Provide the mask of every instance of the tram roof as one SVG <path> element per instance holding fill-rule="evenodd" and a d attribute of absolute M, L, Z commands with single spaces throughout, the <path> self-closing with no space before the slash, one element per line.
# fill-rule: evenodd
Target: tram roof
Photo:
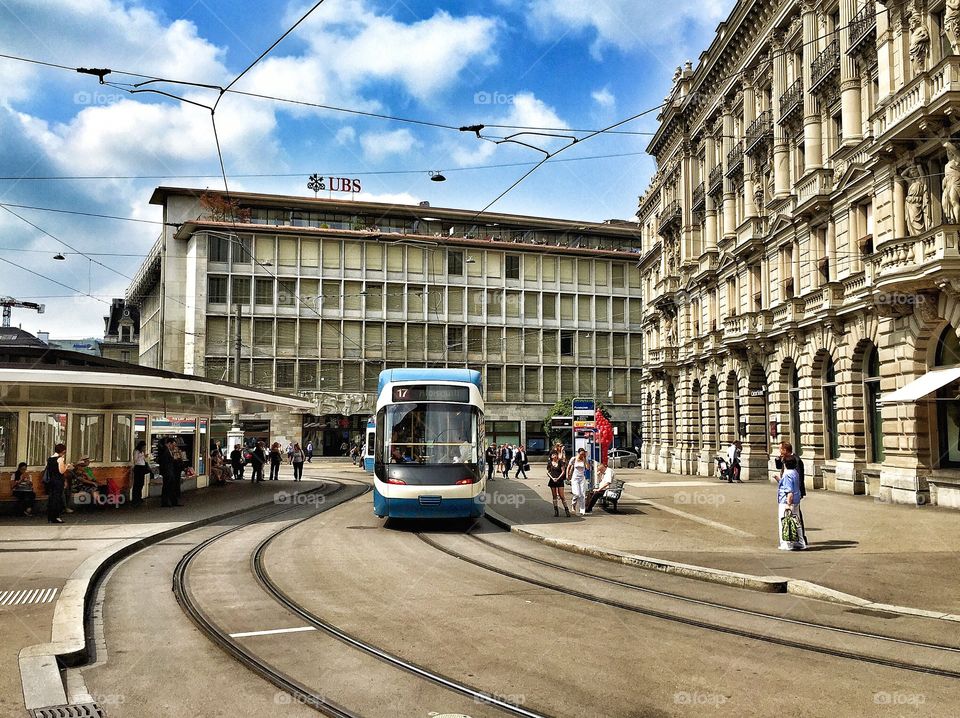
<path fill-rule="evenodd" d="M 13 342 L 0 340 L 0 395 L 6 405 L 105 408 L 174 412 L 253 413 L 281 408 L 308 411 L 315 407 L 312 401 L 200 377 L 151 368 L 49 347 L 41 342 L 35 343 L 20 335 Z"/>
<path fill-rule="evenodd" d="M 448 368 L 396 368 L 382 371 L 379 377 L 378 386 L 378 395 L 380 395 L 386 385 L 391 382 L 410 382 L 414 381 L 433 382 L 457 382 L 475 384 L 482 392 L 482 381 L 480 372 L 475 370 Z"/>

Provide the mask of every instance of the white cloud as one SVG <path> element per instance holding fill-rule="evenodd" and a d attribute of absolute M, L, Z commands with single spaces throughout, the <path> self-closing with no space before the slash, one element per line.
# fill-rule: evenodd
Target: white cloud
<path fill-rule="evenodd" d="M 351 144 L 356 141 L 357 132 L 352 126 L 346 126 L 339 129 L 336 133 L 334 138 L 336 143 L 339 145 L 346 145 Z"/>
<path fill-rule="evenodd" d="M 591 96 L 596 103 L 603 109 L 612 109 L 616 104 L 616 98 L 607 87 L 592 92 Z"/>
<path fill-rule="evenodd" d="M 399 83 L 408 93 L 419 99 L 430 99 L 451 85 L 464 71 L 479 75 L 472 67 L 483 68 L 495 64 L 499 22 L 493 18 L 474 15 L 455 17 L 443 10 L 438 10 L 430 17 L 407 24 L 385 15 L 377 15 L 369 8 L 367 0 L 342 0 L 322 6 L 303 24 L 299 33 L 308 43 L 312 56 L 319 58 L 325 69 L 345 87 L 357 89 L 373 81 L 390 81 Z M 299 17 L 304 8 L 298 7 L 296 12 L 291 11 L 290 17 Z"/>
<path fill-rule="evenodd" d="M 529 24 L 542 36 L 548 37 L 568 29 L 576 31 L 592 31 L 597 35 L 590 51 L 598 58 L 605 46 L 613 46 L 624 51 L 644 47 L 659 53 L 669 52 L 671 56 L 664 60 L 668 65 L 679 61 L 675 54 L 678 50 L 685 51 L 690 30 L 703 29 L 713 30 L 716 24 L 726 17 L 733 5 L 733 0 L 676 0 L 667 6 L 660 0 L 596 0 L 587 4 L 579 0 L 524 0 L 527 6 Z"/>
<path fill-rule="evenodd" d="M 569 127 L 567 123 L 559 117 L 555 110 L 530 92 L 522 92 L 513 96 L 509 111 L 498 117 L 487 119 L 488 124 L 507 125 L 521 127 Z M 469 166 L 489 161 L 499 148 L 518 147 L 511 143 L 497 145 L 491 142 L 477 139 L 475 135 L 465 133 L 450 153 L 458 166 Z M 540 136 L 524 134 L 516 137 L 516 140 L 549 150 L 557 148 L 562 140 L 553 140 Z M 533 150 L 524 150 L 532 160 L 540 160 L 543 155 Z M 520 131 L 497 129 L 495 134 L 503 135 Z"/>
<path fill-rule="evenodd" d="M 360 143 L 366 158 L 375 162 L 380 161 L 392 155 L 405 155 L 415 148 L 421 145 L 409 129 L 403 128 L 393 131 L 366 133 L 360 137 Z"/>

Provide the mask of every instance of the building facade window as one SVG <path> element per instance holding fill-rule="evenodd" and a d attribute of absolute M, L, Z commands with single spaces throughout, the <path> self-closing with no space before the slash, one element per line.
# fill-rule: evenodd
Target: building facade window
<path fill-rule="evenodd" d="M 872 346 L 865 353 L 863 374 L 864 378 L 864 398 L 866 410 L 867 428 L 869 436 L 868 446 L 869 452 L 868 460 L 874 463 L 881 463 L 885 457 L 883 442 L 883 423 L 880 402 L 881 395 L 880 386 L 880 370 L 879 355 L 876 347 Z"/>
<path fill-rule="evenodd" d="M 831 357 L 827 357 L 824 364 L 822 388 L 822 395 L 824 419 L 825 443 L 825 454 L 828 459 L 836 459 L 839 455 L 839 437 L 837 407 L 837 385 L 834 364 Z"/>
<path fill-rule="evenodd" d="M 799 455 L 801 451 L 802 428 L 801 424 L 800 403 L 800 388 L 799 375 L 796 366 L 792 366 L 788 388 L 788 400 L 790 420 L 789 429 L 790 429 L 789 436 L 794 449 L 795 454 Z"/>
<path fill-rule="evenodd" d="M 208 294 L 207 298 L 209 304 L 226 304 L 228 300 L 227 289 L 228 285 L 226 276 L 209 275 L 208 278 Z"/>
<path fill-rule="evenodd" d="M 518 255 L 507 254 L 505 258 L 505 279 L 520 279 L 520 273 L 521 257 Z"/>
<path fill-rule="evenodd" d="M 463 276 L 464 258 L 463 252 L 459 250 L 448 250 L 447 257 L 447 275 L 461 277 Z"/>
<path fill-rule="evenodd" d="M 939 467 L 960 467 L 960 401 L 957 400 L 958 388 L 956 381 L 938 390 L 936 397 L 936 407 L 939 442 Z M 954 328 L 948 325 L 941 334 L 936 348 L 935 367 L 950 367 L 960 365 L 960 341 Z"/>

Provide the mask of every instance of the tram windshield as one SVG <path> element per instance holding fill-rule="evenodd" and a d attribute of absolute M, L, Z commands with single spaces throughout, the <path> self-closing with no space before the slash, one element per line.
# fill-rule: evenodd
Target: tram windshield
<path fill-rule="evenodd" d="M 478 463 L 478 435 L 480 420 L 480 411 L 475 407 L 462 404 L 428 403 L 402 403 L 386 407 L 384 431 L 383 461 L 390 463 L 445 464 Z"/>

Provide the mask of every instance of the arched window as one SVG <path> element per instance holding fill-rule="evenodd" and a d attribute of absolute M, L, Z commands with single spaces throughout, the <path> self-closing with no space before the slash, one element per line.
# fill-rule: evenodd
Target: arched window
<path fill-rule="evenodd" d="M 884 459 L 882 415 L 880 404 L 880 366 L 878 349 L 871 345 L 864 355 L 863 377 L 869 452 L 868 460 L 874 463 L 881 463 Z"/>
<path fill-rule="evenodd" d="M 676 410 L 676 398 L 674 384 L 668 383 L 666 393 L 666 407 L 667 417 L 666 440 L 673 445 L 678 440 L 679 434 L 677 427 L 677 418 L 679 414 Z"/>
<path fill-rule="evenodd" d="M 706 420 L 702 415 L 701 406 L 701 384 L 699 380 L 694 380 L 691 391 L 691 416 L 693 417 L 694 427 L 693 432 L 696 438 L 692 439 L 698 448 L 703 448 L 706 437 L 705 431 L 697 431 L 697 427 L 701 427 L 705 428 L 705 425 L 698 423 Z"/>
<path fill-rule="evenodd" d="M 958 388 L 956 381 L 937 391 L 936 404 L 940 454 L 939 467 L 960 467 L 960 401 L 957 400 Z M 936 366 L 940 367 L 960 365 L 960 341 L 953 326 L 947 326 L 939 338 L 935 359 Z"/>
<path fill-rule="evenodd" d="M 839 438 L 837 412 L 837 384 L 835 374 L 834 364 L 831 358 L 827 357 L 824 363 L 822 387 L 822 401 L 825 436 L 825 453 L 827 459 L 836 459 L 839 455 Z"/>
<path fill-rule="evenodd" d="M 800 407 L 800 387 L 798 370 L 795 364 L 791 370 L 788 393 L 790 420 L 790 434 L 795 454 L 800 455 L 801 451 L 801 436 L 802 438 Z"/>
<path fill-rule="evenodd" d="M 662 439 L 661 430 L 661 417 L 662 413 L 661 408 L 661 394 L 659 390 L 655 394 L 654 399 L 652 423 L 654 432 L 654 440 L 659 443 Z"/>
<path fill-rule="evenodd" d="M 720 416 L 721 406 L 720 402 L 719 387 L 718 381 L 715 378 L 711 380 L 710 387 L 712 395 L 713 425 L 713 431 L 714 447 L 721 447 Z"/>

